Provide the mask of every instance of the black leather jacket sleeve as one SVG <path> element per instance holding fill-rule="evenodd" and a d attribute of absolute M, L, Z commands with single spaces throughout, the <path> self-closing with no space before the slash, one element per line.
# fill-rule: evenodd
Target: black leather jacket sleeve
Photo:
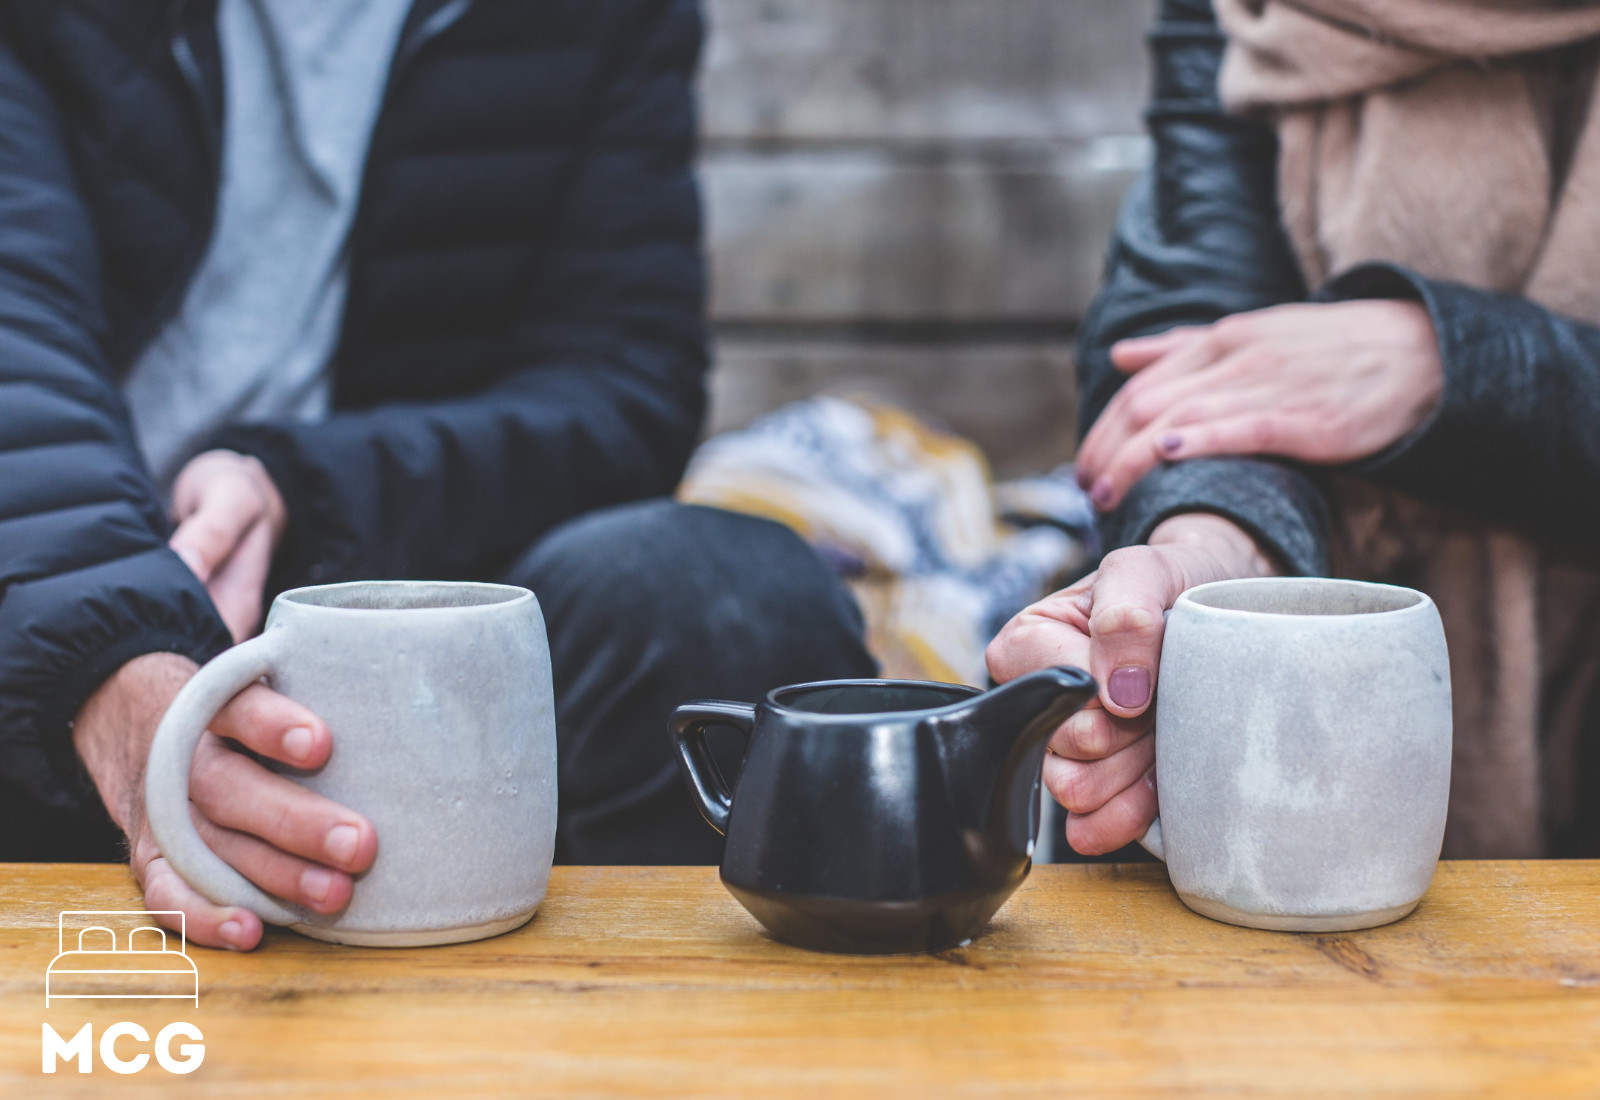
<path fill-rule="evenodd" d="M 105 326 L 96 233 L 77 189 L 52 101 L 4 39 L 0 37 L 0 800 L 21 789 L 56 810 L 79 811 L 97 800 L 70 742 L 70 723 L 82 703 L 115 668 L 144 652 L 173 651 L 202 662 L 228 646 L 230 639 L 204 587 L 166 544 L 170 529 L 162 502 L 137 453 L 129 418 L 102 354 Z"/>
<path fill-rule="evenodd" d="M 1277 214 L 1275 135 L 1265 124 L 1225 114 L 1215 89 L 1224 42 L 1207 0 L 1166 0 L 1149 38 L 1154 60 L 1153 100 L 1147 115 L 1155 159 L 1126 198 L 1109 251 L 1104 284 L 1086 319 L 1077 347 L 1081 428 L 1086 431 L 1124 380 L 1108 359 L 1114 341 L 1305 298 L 1307 291 Z M 1322 491 L 1306 472 L 1290 464 L 1252 458 L 1195 459 L 1159 468 L 1142 479 L 1104 523 L 1108 549 L 1143 542 L 1158 523 L 1176 513 L 1199 511 L 1223 515 L 1250 532 L 1292 572 L 1314 575 L 1325 571 L 1328 510 Z"/>
<path fill-rule="evenodd" d="M 1568 541 L 1590 554 L 1600 547 L 1600 328 L 1559 315 L 1527 299 L 1420 276 L 1399 266 L 1371 263 L 1339 275 L 1317 294 L 1320 299 L 1390 298 L 1419 301 L 1430 312 L 1445 375 L 1441 402 L 1428 421 L 1385 451 L 1354 468 L 1370 480 L 1510 526 L 1536 537 Z"/>
<path fill-rule="evenodd" d="M 1427 422 L 1382 453 L 1346 468 L 1349 473 L 1543 537 L 1567 541 L 1591 553 L 1600 539 L 1600 328 L 1552 312 L 1524 298 L 1424 277 L 1395 264 L 1367 264 L 1348 270 L 1308 295 L 1279 219 L 1275 180 L 1277 140 L 1265 123 L 1224 114 L 1215 89 L 1224 43 L 1207 0 L 1164 0 L 1152 38 L 1156 88 L 1148 118 L 1155 149 L 1154 163 L 1126 201 L 1109 256 L 1106 283 L 1085 324 L 1078 355 L 1084 428 L 1098 415 L 1122 381 L 1107 357 L 1116 339 L 1284 302 L 1385 298 L 1417 301 L 1429 311 L 1445 372 L 1442 402 Z M 1190 461 L 1159 469 L 1144 478 L 1105 525 L 1111 547 L 1141 542 L 1162 517 L 1199 509 L 1224 514 L 1252 532 L 1298 572 L 1323 571 L 1329 508 L 1312 472 L 1290 464 L 1238 458 Z"/>
<path fill-rule="evenodd" d="M 705 339 L 699 201 L 691 169 L 695 138 L 691 92 L 702 27 L 694 0 L 667 0 L 640 6 L 645 15 L 613 66 L 584 136 L 585 151 L 568 184 L 542 261 L 507 347 L 507 370 L 482 391 L 433 401 L 388 403 L 337 413 L 320 422 L 277 421 L 226 428 L 211 443 L 258 456 L 284 492 L 291 522 L 274 571 L 276 582 L 334 581 L 367 577 L 483 578 L 504 569 L 542 533 L 564 520 L 597 507 L 672 492 L 699 434 L 704 407 Z"/>

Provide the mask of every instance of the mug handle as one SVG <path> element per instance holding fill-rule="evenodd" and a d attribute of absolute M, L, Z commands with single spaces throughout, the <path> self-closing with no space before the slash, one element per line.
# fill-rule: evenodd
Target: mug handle
<path fill-rule="evenodd" d="M 726 726 L 738 730 L 748 742 L 755 721 L 756 707 L 750 704 L 727 701 L 703 700 L 687 703 L 676 708 L 669 722 L 669 731 L 676 751 L 681 773 L 691 788 L 698 808 L 707 822 L 721 834 L 726 835 L 732 800 L 732 794 L 706 742 L 706 729 L 711 726 Z"/>
<path fill-rule="evenodd" d="M 1152 821 L 1145 834 L 1137 841 L 1144 849 L 1161 861 L 1165 862 L 1164 846 L 1159 815 Z"/>
<path fill-rule="evenodd" d="M 186 882 L 215 904 L 248 908 L 267 922 L 283 925 L 301 923 L 305 918 L 270 897 L 209 849 L 199 835 L 189 813 L 189 780 L 193 754 L 212 717 L 234 696 L 252 683 L 273 674 L 277 659 L 275 632 L 269 632 L 225 651 L 204 666 L 178 693 L 159 725 L 149 751 L 145 787 L 146 818 L 160 851 Z"/>

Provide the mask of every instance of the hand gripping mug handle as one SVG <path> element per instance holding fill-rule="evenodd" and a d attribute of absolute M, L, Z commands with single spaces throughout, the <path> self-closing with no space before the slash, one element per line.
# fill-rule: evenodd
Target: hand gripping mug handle
<path fill-rule="evenodd" d="M 192 822 L 189 807 L 189 780 L 193 756 L 210 720 L 232 697 L 251 684 L 273 672 L 277 655 L 273 631 L 229 649 L 204 666 L 178 693 L 158 727 L 149 752 L 145 784 L 147 822 L 161 852 L 186 882 L 215 904 L 248 908 L 267 922 L 286 925 L 299 923 L 305 919 L 259 889 L 207 847 Z"/>
<path fill-rule="evenodd" d="M 711 726 L 727 726 L 738 730 L 748 741 L 754 725 L 756 708 L 749 704 L 724 701 L 696 701 L 677 707 L 669 722 L 669 730 L 677 755 L 681 773 L 693 791 L 698 808 L 708 823 L 720 833 L 725 835 L 731 810 L 732 794 L 706 742 L 706 729 Z"/>

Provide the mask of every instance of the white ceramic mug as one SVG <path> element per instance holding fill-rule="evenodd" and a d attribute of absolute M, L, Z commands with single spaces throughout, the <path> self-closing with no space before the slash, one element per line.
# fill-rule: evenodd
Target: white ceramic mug
<path fill-rule="evenodd" d="M 532 593 L 517 587 L 473 583 L 358 582 L 292 590 L 277 596 L 262 634 L 227 651 L 201 669 L 174 700 L 153 741 L 145 784 L 149 825 L 164 856 L 188 883 L 216 904 L 248 907 L 264 919 L 327 941 L 373 946 L 405 946 L 466 941 L 505 932 L 527 921 L 544 897 L 553 856 L 556 815 L 556 750 L 550 658 L 541 612 Z M 343 911 L 326 916 L 265 894 L 205 846 L 190 818 L 188 784 L 192 756 L 209 720 L 237 691 L 261 678 L 326 721 L 335 739 L 332 757 L 313 772 L 268 763 L 297 782 L 367 816 L 378 833 L 378 852 Z"/>
<path fill-rule="evenodd" d="M 1452 735 L 1449 671 L 1443 625 L 1430 598 L 1408 588 L 1330 579 L 1267 578 L 1216 582 L 1192 588 L 1175 602 L 1165 628 L 1156 703 L 1157 786 L 1160 816 L 1142 843 L 1166 863 L 1173 885 L 1188 907 L 1214 919 L 1258 928 L 1307 931 L 1351 930 L 1392 922 L 1410 913 L 1426 891 L 1439 858 L 1448 804 Z"/>

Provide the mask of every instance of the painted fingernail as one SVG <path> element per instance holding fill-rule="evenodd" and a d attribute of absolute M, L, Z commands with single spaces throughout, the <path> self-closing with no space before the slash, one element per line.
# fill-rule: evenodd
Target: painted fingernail
<path fill-rule="evenodd" d="M 1113 497 L 1113 487 L 1107 478 L 1102 478 L 1096 481 L 1091 492 L 1091 497 L 1096 506 L 1103 509 L 1109 508 Z"/>
<path fill-rule="evenodd" d="M 1182 437 L 1175 433 L 1168 433 L 1160 438 L 1158 445 L 1163 454 L 1170 456 L 1176 455 L 1182 447 Z"/>
<path fill-rule="evenodd" d="M 1113 703 L 1120 707 L 1132 710 L 1143 706 L 1149 701 L 1151 686 L 1151 678 L 1149 669 L 1136 666 L 1116 668 L 1108 678 L 1108 692 Z"/>
<path fill-rule="evenodd" d="M 334 883 L 334 878 L 331 872 L 321 868 L 308 868 L 301 876 L 300 884 L 302 896 L 311 901 L 319 903 L 326 901 Z"/>
<path fill-rule="evenodd" d="M 1152 767 L 1145 775 L 1144 779 L 1146 784 L 1152 793 L 1157 793 L 1157 778 L 1155 769 Z"/>
<path fill-rule="evenodd" d="M 293 727 L 285 733 L 282 744 L 285 754 L 292 760 L 298 762 L 306 761 L 310 756 L 313 745 L 313 735 L 311 729 L 304 727 Z"/>
<path fill-rule="evenodd" d="M 353 859 L 359 842 L 359 832 L 356 827 L 342 823 L 331 829 L 327 835 L 325 845 L 327 853 L 338 863 L 347 863 Z"/>
<path fill-rule="evenodd" d="M 220 925 L 218 930 L 219 935 L 227 946 L 235 950 L 244 950 L 242 925 L 238 922 L 229 920 Z"/>

